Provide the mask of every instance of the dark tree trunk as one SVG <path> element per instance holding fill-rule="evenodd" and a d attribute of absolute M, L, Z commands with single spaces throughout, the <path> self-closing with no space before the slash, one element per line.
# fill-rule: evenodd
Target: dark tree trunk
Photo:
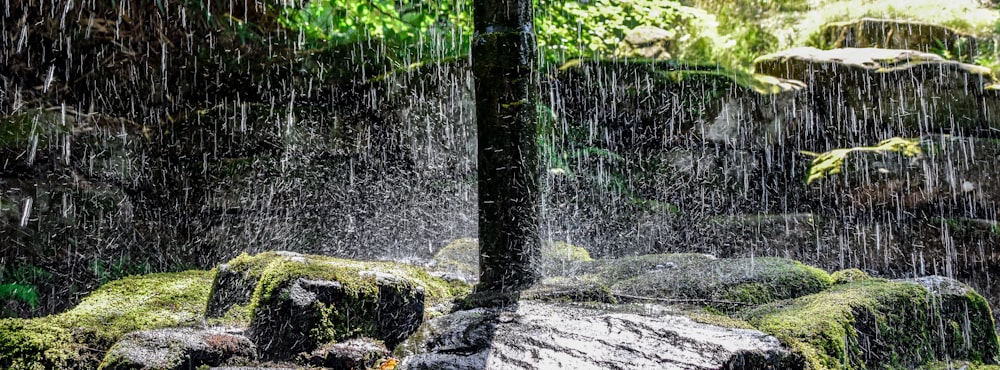
<path fill-rule="evenodd" d="M 537 280 L 537 263 L 540 252 L 539 227 L 539 163 L 537 141 L 537 97 L 538 91 L 537 52 L 533 27 L 532 0 L 476 0 L 474 4 L 475 35 L 472 48 L 473 68 L 475 79 L 476 111 L 478 138 L 478 169 L 480 261 L 481 272 L 478 292 L 503 294 L 515 292 Z"/>

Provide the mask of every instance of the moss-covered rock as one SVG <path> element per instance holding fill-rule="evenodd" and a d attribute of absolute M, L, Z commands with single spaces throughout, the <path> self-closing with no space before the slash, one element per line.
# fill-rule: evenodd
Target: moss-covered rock
<path fill-rule="evenodd" d="M 459 282 L 450 282 L 431 276 L 421 268 L 400 263 L 355 261 L 289 252 L 266 252 L 254 256 L 242 255 L 231 260 L 220 269 L 207 304 L 210 321 L 240 326 L 249 326 L 247 335 L 273 357 L 285 358 L 302 351 L 309 351 L 325 343 L 360 336 L 376 338 L 392 346 L 401 341 L 422 321 L 425 307 L 439 304 L 469 292 L 469 287 Z"/>
<path fill-rule="evenodd" d="M 592 264 L 586 273 L 548 278 L 522 294 L 522 299 L 612 303 L 635 302 L 696 305 L 729 312 L 746 307 L 820 292 L 831 285 L 831 278 L 825 271 L 792 260 L 780 258 L 743 258 L 719 259 L 703 254 L 658 254 L 611 259 L 599 259 Z"/>
<path fill-rule="evenodd" d="M 207 303 L 206 315 L 210 323 L 215 323 L 245 327 L 249 324 L 254 310 L 261 297 L 272 294 L 276 287 L 298 278 L 313 279 L 336 279 L 338 276 L 337 267 L 345 274 L 361 271 L 379 272 L 390 274 L 414 283 L 423 290 L 426 298 L 425 302 L 428 307 L 443 303 L 466 294 L 471 290 L 470 286 L 460 281 L 443 279 L 432 276 L 422 268 L 402 263 L 354 261 L 315 255 L 308 255 L 283 251 L 273 251 L 252 255 L 243 254 L 219 266 L 219 272 L 212 285 L 212 290 Z M 263 279 L 266 273 L 268 279 Z"/>
<path fill-rule="evenodd" d="M 265 276 L 262 281 L 276 283 L 274 287 L 267 287 L 259 296 L 255 295 L 253 317 L 247 333 L 270 356 L 277 358 L 286 358 L 299 352 L 310 351 L 325 343 L 361 336 L 377 338 L 392 346 L 399 343 L 413 332 L 423 320 L 424 308 L 424 291 L 411 282 L 386 273 L 375 273 L 343 266 L 331 267 L 342 271 L 329 271 L 334 277 L 307 277 L 327 267 L 318 266 L 311 271 L 295 271 L 284 277 Z M 285 270 L 304 266 L 290 266 L 293 262 L 275 266 Z"/>
<path fill-rule="evenodd" d="M 938 360 L 956 359 L 994 363 L 999 350 L 990 309 L 983 298 L 959 282 L 942 278 L 935 278 L 922 284 L 909 281 L 862 280 L 840 284 L 820 293 L 772 303 L 746 312 L 747 320 L 759 329 L 774 335 L 787 345 L 804 356 L 812 369 L 913 368 Z M 931 292 L 924 285 L 935 287 Z"/>
<path fill-rule="evenodd" d="M 187 328 L 169 328 L 167 329 L 146 330 L 128 333 L 108 351 L 99 368 L 101 370 L 185 370 L 203 366 L 216 366 L 230 361 L 245 362 L 256 359 L 256 346 L 244 336 L 217 330 L 199 330 Z"/>
<path fill-rule="evenodd" d="M 106 284 L 85 298 L 73 309 L 64 313 L 35 319 L 0 319 L 0 368 L 11 369 L 92 369 L 97 367 L 102 353 L 126 333 L 139 330 L 196 325 L 201 322 L 207 297 L 215 271 L 193 271 L 164 273 L 130 277 Z"/>
<path fill-rule="evenodd" d="M 878 279 L 872 277 L 867 273 L 859 269 L 851 268 L 837 271 L 831 274 L 831 277 L 833 284 L 844 284 L 859 281 L 863 281 L 867 280 Z"/>
<path fill-rule="evenodd" d="M 478 281 L 479 271 L 479 253 L 478 240 L 474 238 L 460 238 L 452 241 L 440 249 L 432 259 L 433 270 L 445 277 L 473 283 Z M 563 241 L 546 240 L 542 242 L 541 261 L 539 265 L 544 276 L 558 276 L 572 274 L 581 270 L 593 260 L 586 249 Z"/>

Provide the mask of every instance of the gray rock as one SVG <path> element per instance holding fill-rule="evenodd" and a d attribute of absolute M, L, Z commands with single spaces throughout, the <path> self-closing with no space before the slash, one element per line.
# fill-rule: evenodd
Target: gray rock
<path fill-rule="evenodd" d="M 756 72 L 783 78 L 800 80 L 807 84 L 810 98 L 807 102 L 818 116 L 812 124 L 817 126 L 799 133 L 803 143 L 823 145 L 822 137 L 833 145 L 847 147 L 872 144 L 894 136 L 911 137 L 942 133 L 956 135 L 976 135 L 1000 128 L 1000 116 L 991 113 L 1000 109 L 1000 99 L 995 89 L 996 83 L 989 68 L 947 60 L 938 55 L 914 50 L 863 48 L 849 48 L 826 50 L 802 47 L 763 56 L 755 61 L 754 68 Z"/>
<path fill-rule="evenodd" d="M 357 338 L 340 342 L 327 344 L 304 356 L 304 361 L 312 365 L 345 370 L 360 370 L 373 368 L 381 360 L 389 356 L 389 352 L 383 343 L 369 338 Z"/>
<path fill-rule="evenodd" d="M 695 322 L 685 317 L 666 314 L 655 317 L 565 305 L 522 301 L 516 311 L 501 311 L 497 309 L 477 309 L 457 312 L 431 320 L 396 353 L 406 355 L 401 364 L 402 369 L 460 370 L 506 369 L 759 369 L 768 367 L 786 369 L 802 368 L 803 364 L 782 347 L 777 339 L 754 330 L 724 328 Z"/>
<path fill-rule="evenodd" d="M 101 370 L 182 370 L 204 365 L 216 366 L 231 360 L 251 360 L 256 358 L 256 346 L 244 336 L 215 329 L 202 330 L 186 328 L 179 329 L 161 329 L 133 332 L 125 335 L 109 350 L 100 367 Z"/>
<path fill-rule="evenodd" d="M 890 19 L 863 18 L 857 20 L 831 23 L 824 26 L 819 35 L 819 44 L 829 48 L 875 48 L 916 50 L 924 52 L 947 51 L 953 59 L 971 62 L 976 57 L 978 40 L 974 36 L 957 32 L 949 28 L 934 24 L 906 20 Z"/>
<path fill-rule="evenodd" d="M 620 56 L 664 60 L 671 58 L 670 50 L 672 42 L 675 37 L 675 33 L 655 26 L 642 25 L 634 28 L 626 35 L 618 53 Z"/>

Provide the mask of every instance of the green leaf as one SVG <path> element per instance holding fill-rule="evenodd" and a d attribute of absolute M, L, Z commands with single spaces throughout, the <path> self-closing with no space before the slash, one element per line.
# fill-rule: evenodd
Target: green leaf
<path fill-rule="evenodd" d="M 910 139 L 895 137 L 881 141 L 877 146 L 835 149 L 824 153 L 818 153 L 802 150 L 800 153 L 814 158 L 811 162 L 806 181 L 807 184 L 841 172 L 846 158 L 851 152 L 874 152 L 881 153 L 892 152 L 901 154 L 907 157 L 917 157 L 922 156 L 923 152 L 921 148 L 919 139 Z"/>

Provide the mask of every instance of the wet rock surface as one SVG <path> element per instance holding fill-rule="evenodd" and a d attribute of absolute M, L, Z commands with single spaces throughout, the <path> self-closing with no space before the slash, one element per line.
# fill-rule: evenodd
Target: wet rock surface
<path fill-rule="evenodd" d="M 775 338 L 754 330 L 722 328 L 694 322 L 682 316 L 665 315 L 649 316 L 627 313 L 614 313 L 612 309 L 595 309 L 548 303 L 520 302 L 516 310 L 482 309 L 457 312 L 431 320 L 398 352 L 410 354 L 400 364 L 406 369 L 513 369 L 650 368 L 673 369 L 758 369 L 770 366 L 787 369 L 802 368 L 792 354 L 785 350 Z"/>
<path fill-rule="evenodd" d="M 263 351 L 278 359 L 288 358 L 298 353 L 311 351 L 325 343 L 361 335 L 369 336 L 385 342 L 390 346 L 398 344 L 417 328 L 423 319 L 425 292 L 416 282 L 385 272 L 364 270 L 362 266 L 338 266 L 325 261 L 302 262 L 291 260 L 279 262 L 270 267 L 275 274 L 254 297 L 252 316 L 246 333 Z M 325 271 L 311 274 L 308 269 Z"/>
<path fill-rule="evenodd" d="M 806 356 L 809 368 L 853 368 L 857 367 L 916 368 L 935 361 L 961 359 L 991 364 L 997 364 L 998 342 L 988 304 L 977 294 L 963 294 L 971 291 L 967 286 L 955 280 L 941 277 L 926 277 L 913 281 L 887 281 L 883 279 L 861 279 L 836 285 L 829 290 L 791 300 L 776 302 L 746 311 L 745 316 L 750 323 L 764 331 L 775 335 L 792 348 Z"/>
<path fill-rule="evenodd" d="M 336 343 L 327 344 L 302 357 L 305 362 L 312 365 L 336 369 L 351 370 L 360 370 L 373 368 L 389 356 L 389 351 L 382 342 L 366 338 L 358 338 Z"/>
<path fill-rule="evenodd" d="M 131 332 L 124 336 L 109 350 L 100 366 L 101 370 L 177 370 L 188 369 L 206 365 L 213 366 L 233 361 L 238 362 L 246 362 L 255 360 L 257 356 L 256 347 L 251 341 L 238 333 L 232 333 L 217 329 L 198 330 L 194 329 L 161 329 L 157 330 Z"/>
<path fill-rule="evenodd" d="M 345 368 L 394 367 L 420 369 L 676 368 L 749 369 L 842 368 L 844 364 L 889 364 L 889 368 L 914 368 L 946 360 L 994 364 L 1000 351 L 988 302 L 970 287 L 954 279 L 934 276 L 895 281 L 873 277 L 856 268 L 832 273 L 783 258 L 718 258 L 704 254 L 662 254 L 584 261 L 580 271 L 547 278 L 504 307 L 466 308 L 473 298 L 454 281 L 440 280 L 418 267 L 395 263 L 364 262 L 285 252 L 271 252 L 229 260 L 230 269 L 259 279 L 246 309 L 234 303 L 224 316 L 206 320 L 232 326 L 225 329 L 197 329 L 209 298 L 210 271 L 139 276 L 126 279 L 134 284 L 147 280 L 142 297 L 158 297 L 179 312 L 137 312 L 145 298 L 131 301 L 117 282 L 106 287 L 110 296 L 89 298 L 70 315 L 33 319 L 0 319 L 0 366 L 17 369 L 45 366 L 60 368 L 95 368 L 100 360 L 89 358 L 80 348 L 109 349 L 102 366 L 109 369 L 170 369 L 197 366 L 244 366 L 248 369 L 320 367 Z M 115 312 L 129 313 L 116 331 L 103 332 L 101 325 Z M 420 305 L 410 305 L 418 287 L 425 293 Z M 170 304 L 168 297 L 186 297 L 185 305 Z M 103 341 L 73 333 L 99 332 Z"/>

